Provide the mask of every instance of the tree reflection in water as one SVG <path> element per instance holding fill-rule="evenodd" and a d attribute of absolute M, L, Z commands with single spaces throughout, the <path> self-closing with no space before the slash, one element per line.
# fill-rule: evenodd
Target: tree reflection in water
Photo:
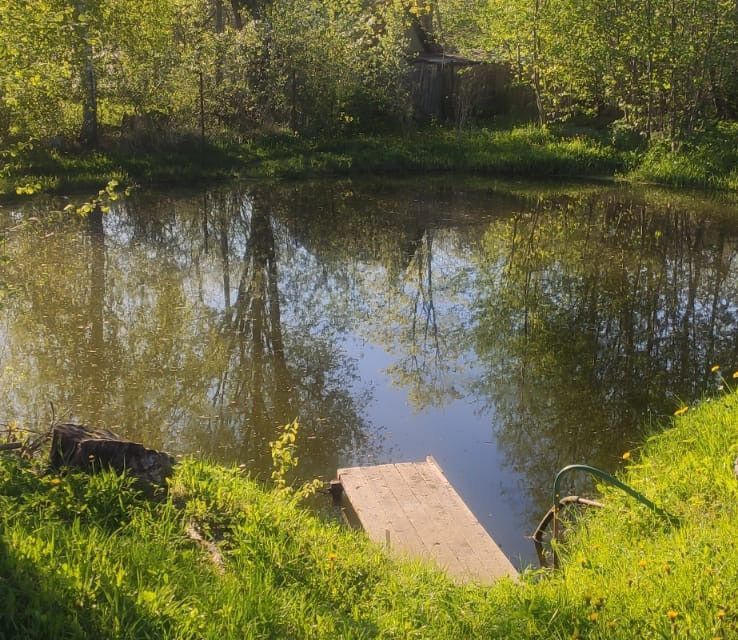
<path fill-rule="evenodd" d="M 244 462 L 257 474 L 270 470 L 269 444 L 280 425 L 298 417 L 301 423 L 302 477 L 332 474 L 342 456 L 371 452 L 372 431 L 363 415 L 369 392 L 346 384 L 355 378 L 355 361 L 345 353 L 335 333 L 313 331 L 308 314 L 291 313 L 289 325 L 283 317 L 280 298 L 279 252 L 268 199 L 253 198 L 243 193 L 216 191 L 199 198 L 130 199 L 104 219 L 96 213 L 84 223 L 89 233 L 56 227 L 54 239 L 39 253 L 34 250 L 34 231 L 14 236 L 12 276 L 28 289 L 14 298 L 5 311 L 10 352 L 6 354 L 1 382 L 19 419 L 43 414 L 48 398 L 81 420 L 113 427 L 154 446 L 183 451 L 197 451 L 217 459 Z M 231 304 L 230 281 L 234 273 L 238 286 Z M 53 265 L 54 278 L 49 278 L 47 265 Z M 218 238 L 214 255 L 211 239 Z"/>
<path fill-rule="evenodd" d="M 640 437 L 643 426 L 716 386 L 710 364 L 738 365 L 738 281 L 735 262 L 738 227 L 719 205 L 642 194 L 625 188 L 573 188 L 566 195 L 495 192 L 486 184 L 455 187 L 428 182 L 384 186 L 335 182 L 209 190 L 193 195 L 142 194 L 123 203 L 104 219 L 97 216 L 70 230 L 69 220 L 14 234 L 7 243 L 12 260 L 2 278 L 18 290 L 3 311 L 2 391 L 9 416 L 42 418 L 49 398 L 84 420 L 119 428 L 151 444 L 246 463 L 256 472 L 267 472 L 277 426 L 298 417 L 302 425 L 300 452 L 303 476 L 328 475 L 353 458 L 406 457 L 402 450 L 382 451 L 375 418 L 385 398 L 371 395 L 372 380 L 399 388 L 419 417 L 396 416 L 412 438 L 421 440 L 452 426 L 457 406 L 473 407 L 475 418 L 457 434 L 474 451 L 490 441 L 523 486 L 513 499 L 523 501 L 529 520 L 545 510 L 553 472 L 569 462 L 587 462 L 613 469 L 620 454 Z M 371 371 L 365 357 L 371 347 L 390 355 L 384 371 Z"/>
<path fill-rule="evenodd" d="M 535 486 L 548 486 L 553 471 L 571 462 L 588 462 L 612 469 L 618 456 L 640 438 L 643 427 L 677 408 L 679 400 L 692 400 L 716 386 L 710 367 L 713 363 L 736 364 L 738 283 L 735 271 L 735 222 L 709 219 L 683 209 L 654 206 L 639 199 L 599 196 L 539 202 L 488 230 L 475 257 L 480 278 L 475 347 L 486 368 L 471 390 L 497 418 L 496 434 L 512 463 Z"/>

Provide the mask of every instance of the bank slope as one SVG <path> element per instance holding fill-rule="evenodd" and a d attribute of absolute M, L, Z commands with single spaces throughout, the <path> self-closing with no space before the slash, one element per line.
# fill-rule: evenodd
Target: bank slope
<path fill-rule="evenodd" d="M 606 508 L 583 516 L 562 552 L 562 570 L 556 574 L 528 573 L 519 584 L 505 581 L 491 587 L 457 586 L 431 567 L 393 562 L 359 534 L 319 520 L 280 495 L 265 490 L 236 471 L 191 460 L 179 466 L 168 500 L 146 501 L 125 480 L 105 473 L 92 478 L 73 475 L 39 477 L 32 467 L 6 454 L 0 458 L 0 638 L 496 638 L 590 638 L 736 637 L 738 630 L 738 563 L 733 554 L 738 486 L 731 465 L 738 452 L 738 396 L 729 394 L 692 409 L 634 453 L 623 478 L 680 518 L 679 525 L 668 525 L 628 498 L 605 489 Z M 222 549 L 226 568 L 222 572 L 210 559 L 208 551 L 184 533 L 192 521 Z"/>

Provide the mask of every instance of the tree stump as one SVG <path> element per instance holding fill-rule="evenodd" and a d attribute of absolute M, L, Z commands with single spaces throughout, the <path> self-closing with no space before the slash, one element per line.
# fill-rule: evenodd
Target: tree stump
<path fill-rule="evenodd" d="M 109 430 L 99 429 L 72 423 L 56 424 L 52 430 L 50 462 L 52 468 L 70 467 L 93 473 L 104 468 L 112 469 L 118 473 L 126 472 L 140 481 L 150 484 L 163 486 L 167 477 L 171 475 L 175 459 L 168 454 L 147 448 L 140 444 L 125 440 Z"/>

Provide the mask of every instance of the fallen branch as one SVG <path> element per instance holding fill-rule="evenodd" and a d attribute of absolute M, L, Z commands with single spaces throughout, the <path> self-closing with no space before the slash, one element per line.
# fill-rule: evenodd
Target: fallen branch
<path fill-rule="evenodd" d="M 0 452 L 21 449 L 24 445 L 20 442 L 12 442 L 8 443 L 0 444 Z"/>
<path fill-rule="evenodd" d="M 190 522 L 187 527 L 186 530 L 188 537 L 196 542 L 206 550 L 208 551 L 212 563 L 220 574 L 225 573 L 225 563 L 218 547 L 212 542 L 204 538 L 204 537 L 193 522 Z"/>

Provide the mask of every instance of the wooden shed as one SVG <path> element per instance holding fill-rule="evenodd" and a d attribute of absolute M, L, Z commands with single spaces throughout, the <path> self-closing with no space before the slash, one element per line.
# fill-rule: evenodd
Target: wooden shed
<path fill-rule="evenodd" d="M 481 62 L 457 55 L 440 52 L 422 52 L 411 58 L 411 69 L 409 75 L 409 88 L 416 117 L 422 120 L 435 120 L 463 124 L 470 115 L 491 115 L 504 111 L 507 107 L 506 92 L 509 82 L 509 70 L 502 65 Z"/>
<path fill-rule="evenodd" d="M 414 18 L 409 34 L 408 58 L 410 65 L 408 76 L 408 87 L 416 118 L 423 120 L 434 120 L 463 124 L 471 114 L 487 116 L 507 110 L 507 91 L 510 80 L 509 69 L 503 65 L 484 62 L 445 51 L 433 36 L 432 15 Z"/>

